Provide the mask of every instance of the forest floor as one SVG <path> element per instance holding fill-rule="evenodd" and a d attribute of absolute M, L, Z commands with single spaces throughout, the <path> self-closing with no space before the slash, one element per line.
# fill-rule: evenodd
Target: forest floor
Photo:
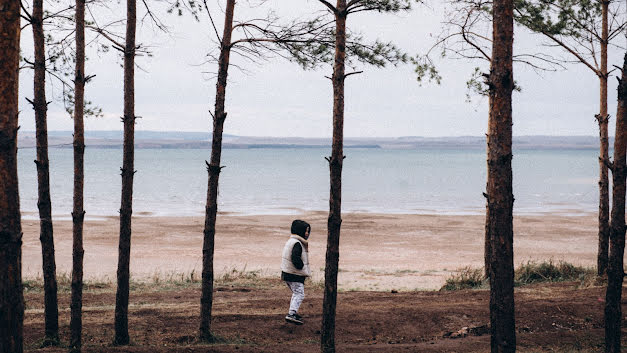
<path fill-rule="evenodd" d="M 115 285 L 109 282 L 91 282 L 86 284 L 83 305 L 83 352 L 318 352 L 319 348 L 323 291 L 319 283 L 307 283 L 306 292 L 307 296 L 300 311 L 306 323 L 300 327 L 284 322 L 290 296 L 289 289 L 278 279 L 257 276 L 252 272 L 224 276 L 215 282 L 212 328 L 220 343 L 203 344 L 196 340 L 199 321 L 200 285 L 194 277 L 132 284 L 129 311 L 131 346 L 117 347 L 112 345 L 114 330 Z M 451 291 L 340 291 L 338 295 L 336 330 L 337 352 L 486 352 L 490 351 L 489 318 L 489 290 L 482 289 Z M 533 284 L 515 288 L 517 342 L 518 352 L 602 352 L 604 332 L 603 328 L 604 286 L 582 287 L 579 282 Z M 51 352 L 66 352 L 69 338 L 69 286 L 61 280 L 59 295 L 61 347 L 40 348 L 43 334 L 43 293 L 40 286 L 30 282 L 25 283 L 26 308 L 24 326 L 26 351 Z"/>

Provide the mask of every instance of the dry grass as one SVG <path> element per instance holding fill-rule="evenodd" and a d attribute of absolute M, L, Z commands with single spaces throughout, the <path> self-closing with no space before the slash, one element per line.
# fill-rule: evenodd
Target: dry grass
<path fill-rule="evenodd" d="M 593 283 L 597 281 L 596 271 L 592 268 L 587 268 L 575 265 L 562 261 L 556 263 L 552 260 L 540 262 L 528 262 L 515 270 L 514 278 L 516 285 L 520 286 L 530 284 L 544 282 L 555 282 L 578 281 L 582 283 Z"/>
<path fill-rule="evenodd" d="M 471 289 L 475 289 L 486 288 L 487 282 L 484 277 L 483 269 L 479 268 L 464 267 L 456 271 L 457 273 L 446 279 L 446 284 L 439 290 L 446 291 L 454 290 Z"/>
<path fill-rule="evenodd" d="M 186 288 L 200 288 L 202 281 L 202 275 L 195 271 L 189 272 L 156 272 L 147 278 L 138 279 L 131 277 L 130 282 L 130 291 L 138 291 L 175 290 Z M 259 270 L 249 271 L 244 267 L 243 269 L 231 268 L 216 274 L 214 281 L 214 287 L 238 287 L 261 288 L 270 288 L 275 286 L 282 285 L 279 277 L 266 274 Z M 112 291 L 116 290 L 116 282 L 115 278 L 105 277 L 100 278 L 83 280 L 83 290 L 87 292 Z M 35 277 L 28 277 L 23 280 L 24 291 L 38 293 L 43 291 L 43 277 L 39 275 Z M 57 274 L 58 291 L 62 293 L 71 291 L 71 276 L 65 272 Z M 320 286 L 317 282 L 313 285 Z"/>
<path fill-rule="evenodd" d="M 580 282 L 580 286 L 584 288 L 598 286 L 603 284 L 604 279 L 596 275 L 596 271 L 592 268 L 588 268 L 574 265 L 563 261 L 554 262 L 552 259 L 547 261 L 537 262 L 530 261 L 516 269 L 514 275 L 515 286 L 522 286 L 536 283 L 549 282 L 569 282 L 571 281 Z M 489 287 L 489 283 L 484 277 L 482 268 L 477 268 L 465 267 L 457 270 L 455 274 L 448 278 L 445 285 L 440 290 L 484 289 Z"/>

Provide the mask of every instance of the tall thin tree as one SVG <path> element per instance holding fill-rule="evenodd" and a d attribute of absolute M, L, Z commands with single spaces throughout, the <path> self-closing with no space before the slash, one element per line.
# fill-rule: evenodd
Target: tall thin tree
<path fill-rule="evenodd" d="M 608 249 L 610 229 L 609 178 L 608 168 L 606 162 L 609 158 L 609 144 L 608 125 L 609 121 L 608 106 L 608 48 L 619 36 L 627 24 L 626 20 L 620 20 L 620 6 L 609 6 L 617 2 L 613 0 L 557 0 L 553 1 L 535 0 L 516 0 L 515 20 L 532 31 L 540 34 L 547 38 L 550 46 L 560 47 L 577 62 L 585 66 L 595 74 L 599 81 L 599 112 L 595 117 L 599 127 L 599 197 L 597 271 L 600 276 L 605 274 L 608 264 Z"/>
<path fill-rule="evenodd" d="M 612 211 L 611 216 L 608 276 L 608 282 L 606 291 L 605 318 L 605 352 L 610 353 L 621 352 L 622 310 L 621 306 L 624 275 L 624 267 L 623 263 L 624 255 L 626 226 L 625 218 L 626 179 L 627 171 L 626 160 L 627 138 L 627 54 L 625 54 L 622 72 L 618 87 L 618 107 L 617 107 L 613 163 L 608 163 L 612 173 Z"/>
<path fill-rule="evenodd" d="M 595 116 L 599 126 L 599 137 L 600 141 L 599 150 L 599 198 L 598 231 L 597 271 L 598 275 L 603 275 L 607 270 L 609 259 L 609 248 L 610 228 L 609 221 L 610 217 L 609 208 L 609 181 L 608 168 L 603 161 L 609 160 L 609 136 L 608 127 L 609 123 L 608 104 L 608 56 L 609 30 L 608 17 L 610 0 L 600 0 L 602 8 L 602 28 L 600 42 L 600 67 L 597 74 L 600 86 L 599 95 L 599 114 Z"/>
<path fill-rule="evenodd" d="M 132 205 L 134 168 L 134 136 L 135 118 L 134 95 L 134 75 L 136 40 L 136 0 L 127 0 L 127 10 L 126 39 L 124 53 L 124 114 L 123 118 L 124 128 L 123 165 L 121 169 L 122 185 L 120 216 L 119 256 L 118 261 L 115 318 L 115 337 L 114 342 L 119 345 L 125 345 L 129 343 L 128 324 L 129 280 L 130 276 L 129 271 L 130 262 Z"/>
<path fill-rule="evenodd" d="M 460 58 L 470 60 L 479 60 L 491 65 L 494 46 L 493 39 L 489 32 L 494 32 L 493 13 L 493 2 L 489 0 L 451 0 L 442 31 L 433 47 L 425 55 L 414 58 L 418 81 L 422 81 L 426 78 L 439 83 L 441 79 L 430 56 L 433 49 L 441 49 L 441 56 Z M 526 50 L 526 51 L 512 56 L 513 63 L 524 65 L 540 72 L 551 71 L 564 67 L 559 59 L 549 54 Z M 471 101 L 471 95 L 487 96 L 489 116 L 493 115 L 491 110 L 494 106 L 490 92 L 490 76 L 480 67 L 476 67 L 473 74 L 466 83 L 468 89 L 467 100 Z M 490 269 L 492 262 L 492 252 L 489 228 L 492 217 L 489 203 L 486 203 L 486 228 L 484 242 L 484 272 L 487 279 L 490 275 Z M 514 82 L 514 91 L 519 89 Z"/>
<path fill-rule="evenodd" d="M 490 72 L 488 80 L 490 100 L 489 118 L 487 138 L 487 183 L 486 194 L 488 214 L 486 221 L 486 232 L 490 241 L 490 312 L 491 352 L 515 352 L 516 346 L 514 307 L 513 228 L 513 206 L 514 200 L 512 182 L 512 93 L 514 88 L 513 69 L 513 0 L 494 0 L 493 5 L 493 45 Z"/>
<path fill-rule="evenodd" d="M 215 228 L 217 213 L 217 207 L 218 185 L 221 168 L 220 164 L 224 123 L 226 118 L 225 105 L 226 89 L 231 49 L 231 42 L 233 26 L 233 17 L 235 5 L 235 0 L 227 0 L 225 11 L 225 19 L 218 63 L 218 76 L 216 86 L 216 95 L 213 115 L 213 130 L 211 156 L 210 162 L 206 165 L 209 174 L 207 194 L 205 224 L 204 228 L 203 249 L 202 287 L 201 302 L 200 327 L 200 338 L 207 341 L 212 341 L 214 337 L 211 332 L 211 318 L 213 299 L 213 286 L 214 272 L 213 267 Z"/>
<path fill-rule="evenodd" d="M 360 71 L 346 73 L 347 51 L 359 60 L 375 66 L 383 66 L 387 63 L 405 62 L 408 58 L 390 43 L 378 43 L 369 47 L 348 39 L 347 18 L 352 13 L 373 11 L 380 12 L 393 12 L 406 11 L 411 8 L 410 1 L 400 0 L 340 0 L 334 5 L 325 0 L 319 0 L 333 16 L 335 27 L 332 32 L 334 37 L 333 46 L 334 50 L 333 73 L 331 79 L 333 90 L 333 132 L 331 156 L 327 158 L 329 164 L 330 180 L 330 188 L 327 245 L 325 260 L 325 280 L 323 304 L 323 312 L 321 332 L 321 351 L 327 353 L 335 352 L 336 348 L 335 339 L 335 332 L 337 297 L 337 277 L 339 269 L 339 248 L 342 218 L 341 214 L 342 178 L 343 162 L 345 158 L 343 151 L 344 101 L 345 93 L 344 84 L 347 77 Z M 356 46 L 361 49 L 353 50 Z"/>
<path fill-rule="evenodd" d="M 22 236 L 17 167 L 18 99 L 18 77 L 20 50 L 20 0 L 0 0 L 0 64 L 0 121 L 0 270 L 2 274 L 0 278 L 0 352 L 7 353 L 21 353 L 23 349 L 23 328 L 24 304 L 22 282 L 21 254 Z"/>
<path fill-rule="evenodd" d="M 341 215 L 341 198 L 342 170 L 344 157 L 343 148 L 344 102 L 345 62 L 346 52 L 346 23 L 348 12 L 347 2 L 343 0 L 338 0 L 336 7 L 332 9 L 335 19 L 335 56 L 332 79 L 333 91 L 333 126 L 332 153 L 328 159 L 330 172 L 330 187 L 327 246 L 325 261 L 325 278 L 321 340 L 321 352 L 335 352 L 335 317 L 337 301 L 337 277 L 339 262 L 339 251 L 340 233 L 342 220 Z"/>
<path fill-rule="evenodd" d="M 599 113 L 594 116 L 599 124 L 600 147 L 599 170 L 599 205 L 597 270 L 600 276 L 606 272 L 608 258 L 609 214 L 609 188 L 608 169 L 603 161 L 608 160 L 608 125 L 609 117 L 607 109 L 608 49 L 627 24 L 627 21 L 619 20 L 621 13 L 620 6 L 609 6 L 617 2 L 613 0 L 514 0 L 515 8 L 514 16 L 515 22 L 547 38 L 549 47 L 559 47 L 574 60 L 556 57 L 548 53 L 524 53 L 514 57 L 514 61 L 527 64 L 536 69 L 544 70 L 563 66 L 567 63 L 573 62 L 582 64 L 592 71 L 599 80 Z M 451 0 L 461 14 L 461 22 L 459 18 L 448 24 L 459 29 L 459 33 L 446 34 L 439 44 L 459 36 L 466 45 L 452 51 L 464 58 L 485 58 L 489 56 L 480 43 L 486 39 L 473 28 L 482 21 L 481 16 L 492 11 L 492 0 Z M 483 87 L 475 77 L 468 82 L 471 89 L 482 91 Z M 486 273 L 489 273 L 489 242 L 486 238 L 485 261 Z"/>
<path fill-rule="evenodd" d="M 38 183 L 38 205 L 40 221 L 40 240 L 42 248 L 42 266 L 44 278 L 44 304 L 45 334 L 44 345 L 57 345 L 59 341 L 58 310 L 56 268 L 51 205 L 48 147 L 47 116 L 47 106 L 45 86 L 46 62 L 43 9 L 43 0 L 34 0 L 31 19 L 34 43 L 34 96 L 31 102 L 35 112 L 37 155 L 35 162 L 37 167 Z"/>
<path fill-rule="evenodd" d="M 84 254 L 83 243 L 83 223 L 85 213 L 83 203 L 84 175 L 84 152 L 85 148 L 84 137 L 84 92 L 85 84 L 88 78 L 85 74 L 85 0 L 76 0 L 75 31 L 75 38 L 76 42 L 75 53 L 74 100 L 74 137 L 73 142 L 74 164 L 73 207 L 72 215 L 73 223 L 73 258 L 71 289 L 70 350 L 80 352 L 82 345 L 82 301 L 83 279 L 83 258 Z"/>

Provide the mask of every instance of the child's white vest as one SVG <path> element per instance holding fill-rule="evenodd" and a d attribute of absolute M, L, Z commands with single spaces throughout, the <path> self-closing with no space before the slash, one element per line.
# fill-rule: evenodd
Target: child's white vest
<path fill-rule="evenodd" d="M 286 273 L 293 274 L 301 276 L 309 277 L 311 274 L 309 266 L 308 257 L 308 253 L 306 245 L 306 240 L 297 235 L 291 235 L 290 239 L 286 243 L 282 255 L 282 259 L 281 270 Z M 293 264 L 291 260 L 292 249 L 296 243 L 300 243 L 302 248 L 302 252 L 301 256 L 303 263 L 303 269 L 297 269 Z"/>

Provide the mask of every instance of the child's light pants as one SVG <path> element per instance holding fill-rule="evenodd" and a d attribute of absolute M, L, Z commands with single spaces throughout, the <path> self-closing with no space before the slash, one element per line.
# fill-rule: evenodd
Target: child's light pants
<path fill-rule="evenodd" d="M 304 288 L 304 284 L 299 282 L 293 282 L 285 281 L 285 282 L 292 292 L 292 295 L 290 305 L 289 314 L 293 314 L 297 313 L 301 304 L 305 297 Z"/>

